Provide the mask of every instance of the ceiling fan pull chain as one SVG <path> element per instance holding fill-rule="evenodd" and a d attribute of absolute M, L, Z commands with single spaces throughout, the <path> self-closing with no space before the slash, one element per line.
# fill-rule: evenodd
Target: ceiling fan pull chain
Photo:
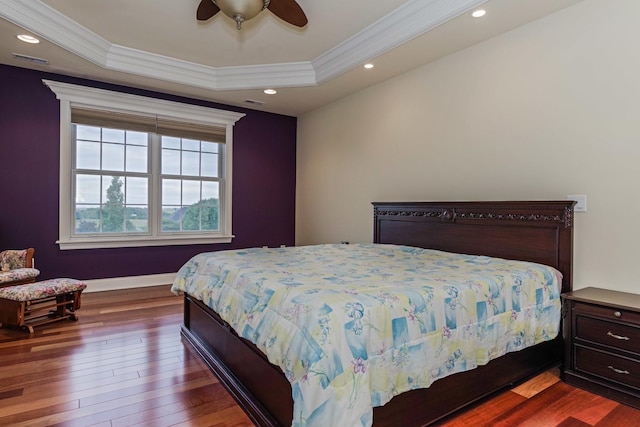
<path fill-rule="evenodd" d="M 236 14 L 234 17 L 234 19 L 236 23 L 237 30 L 240 30 L 241 28 L 242 23 L 245 21 L 245 17 L 244 16 L 240 14 Z"/>

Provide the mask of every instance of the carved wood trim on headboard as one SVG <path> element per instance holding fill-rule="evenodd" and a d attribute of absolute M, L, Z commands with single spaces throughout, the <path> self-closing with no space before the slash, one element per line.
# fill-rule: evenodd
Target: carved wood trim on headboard
<path fill-rule="evenodd" d="M 374 202 L 374 242 L 406 245 L 455 252 L 490 256 L 536 262 L 556 267 L 563 275 L 563 293 L 572 289 L 573 230 L 573 201 L 483 201 L 476 202 Z"/>

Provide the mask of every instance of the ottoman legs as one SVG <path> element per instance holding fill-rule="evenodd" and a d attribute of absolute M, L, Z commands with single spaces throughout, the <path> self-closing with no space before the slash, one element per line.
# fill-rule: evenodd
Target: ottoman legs
<path fill-rule="evenodd" d="M 49 297 L 28 301 L 17 301 L 0 298 L 0 323 L 4 326 L 19 328 L 30 333 L 34 332 L 34 327 L 62 320 L 69 319 L 74 321 L 78 320 L 78 315 L 74 312 L 80 308 L 81 295 L 82 290 L 74 291 Z"/>

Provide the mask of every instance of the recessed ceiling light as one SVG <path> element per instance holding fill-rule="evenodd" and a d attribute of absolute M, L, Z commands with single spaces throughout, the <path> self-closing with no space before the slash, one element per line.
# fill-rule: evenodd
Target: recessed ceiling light
<path fill-rule="evenodd" d="M 370 63 L 368 63 L 364 65 L 364 68 L 367 69 L 372 69 L 374 66 L 374 64 Z"/>
<path fill-rule="evenodd" d="M 265 89 L 264 92 L 266 94 L 272 95 L 277 93 L 278 92 L 274 89 Z"/>
<path fill-rule="evenodd" d="M 486 14 L 486 10 L 480 9 L 479 10 L 475 10 L 472 14 L 473 17 L 478 18 L 484 16 Z"/>
<path fill-rule="evenodd" d="M 40 43 L 40 40 L 32 36 L 24 34 L 19 34 L 21 35 L 17 35 L 17 38 L 22 41 L 28 43 L 35 44 Z"/>

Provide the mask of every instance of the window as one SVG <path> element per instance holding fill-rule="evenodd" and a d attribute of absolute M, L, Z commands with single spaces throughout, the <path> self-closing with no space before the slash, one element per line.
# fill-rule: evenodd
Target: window
<path fill-rule="evenodd" d="M 44 80 L 60 101 L 61 120 L 60 233 L 58 243 L 62 249 L 72 249 L 230 242 L 232 238 L 231 219 L 231 170 L 233 125 L 243 114 Z"/>

